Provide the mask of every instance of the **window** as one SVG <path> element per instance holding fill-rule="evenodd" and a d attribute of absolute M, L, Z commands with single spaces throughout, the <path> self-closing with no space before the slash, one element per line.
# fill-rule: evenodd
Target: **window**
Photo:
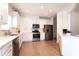
<path fill-rule="evenodd" d="M 1 30 L 8 30 L 12 27 L 17 27 L 17 16 L 12 16 L 12 17 L 9 15 L 8 14 L 8 19 L 7 24 L 1 24 Z"/>
<path fill-rule="evenodd" d="M 17 29 L 17 16 L 13 16 L 12 19 L 12 27 L 16 27 Z"/>

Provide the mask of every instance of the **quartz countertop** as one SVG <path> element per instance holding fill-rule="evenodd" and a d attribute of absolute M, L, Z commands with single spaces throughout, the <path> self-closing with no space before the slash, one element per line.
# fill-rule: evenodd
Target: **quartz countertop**
<path fill-rule="evenodd" d="M 12 36 L 8 35 L 1 35 L 0 38 L 0 48 L 9 42 L 13 40 L 18 37 L 19 37 L 20 34 Z"/>

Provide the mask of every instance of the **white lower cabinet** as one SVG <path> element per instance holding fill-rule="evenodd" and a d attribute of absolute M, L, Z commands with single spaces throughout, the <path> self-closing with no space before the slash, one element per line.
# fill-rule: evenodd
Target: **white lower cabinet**
<path fill-rule="evenodd" d="M 40 40 L 45 40 L 45 34 L 46 33 L 42 32 L 40 34 Z"/>
<path fill-rule="evenodd" d="M 23 39 L 23 35 L 22 33 L 19 37 L 19 49 L 21 47 Z"/>
<path fill-rule="evenodd" d="M 24 42 L 28 41 L 32 41 L 33 39 L 32 35 L 33 37 L 32 33 L 25 33 L 22 35 L 23 39 Z"/>
<path fill-rule="evenodd" d="M 0 56 L 12 56 L 13 51 L 12 42 L 11 40 L 10 42 L 6 44 L 2 47 L 0 49 Z"/>
<path fill-rule="evenodd" d="M 32 41 L 32 33 L 24 33 L 20 35 L 19 38 L 19 49 L 21 47 L 22 43 L 28 41 Z"/>

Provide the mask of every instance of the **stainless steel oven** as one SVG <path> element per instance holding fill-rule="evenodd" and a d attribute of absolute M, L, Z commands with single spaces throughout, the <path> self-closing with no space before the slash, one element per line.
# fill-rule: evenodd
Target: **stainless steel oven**
<path fill-rule="evenodd" d="M 33 38 L 40 38 L 40 33 L 33 33 Z"/>
<path fill-rule="evenodd" d="M 39 26 L 40 28 L 39 24 L 33 24 L 33 31 L 32 29 L 33 37 L 33 41 L 39 41 L 40 39 L 40 37 Z"/>
<path fill-rule="evenodd" d="M 33 41 L 39 41 L 40 39 L 40 32 L 33 32 Z"/>

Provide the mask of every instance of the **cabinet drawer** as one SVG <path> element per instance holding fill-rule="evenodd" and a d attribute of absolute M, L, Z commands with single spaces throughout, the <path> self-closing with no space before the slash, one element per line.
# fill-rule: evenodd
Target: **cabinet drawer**
<path fill-rule="evenodd" d="M 13 49 L 11 48 L 4 54 L 7 56 L 12 56 L 12 53 Z"/>
<path fill-rule="evenodd" d="M 5 46 L 3 46 L 1 50 L 1 54 L 4 55 L 8 54 L 8 51 L 11 50 L 12 50 L 12 42 L 7 43 Z"/>
<path fill-rule="evenodd" d="M 13 49 L 11 47 L 10 49 L 3 53 L 2 56 L 12 56 L 12 51 Z"/>
<path fill-rule="evenodd" d="M 11 51 L 5 56 L 12 56 L 12 51 Z"/>

